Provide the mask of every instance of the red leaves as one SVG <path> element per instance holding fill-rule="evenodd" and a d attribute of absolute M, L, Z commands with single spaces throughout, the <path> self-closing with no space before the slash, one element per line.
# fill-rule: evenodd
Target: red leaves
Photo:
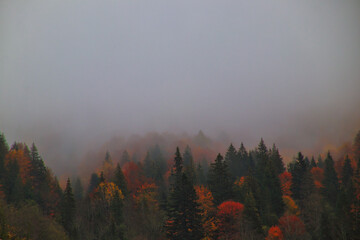
<path fill-rule="evenodd" d="M 284 172 L 279 175 L 280 182 L 281 184 L 282 194 L 287 196 L 291 196 L 292 192 L 291 191 L 292 177 L 291 173 L 287 172 Z"/>
<path fill-rule="evenodd" d="M 269 229 L 268 233 L 268 237 L 267 235 L 266 240 L 282 240 L 284 239 L 283 234 L 281 230 L 278 226 L 273 226 Z"/>
<path fill-rule="evenodd" d="M 314 181 L 315 187 L 318 188 L 318 189 L 323 187 L 322 183 L 324 176 L 324 170 L 321 168 L 317 167 L 314 167 L 311 169 L 311 173 L 313 177 Z"/>
<path fill-rule="evenodd" d="M 284 215 L 286 216 L 282 216 L 279 220 L 279 226 L 281 229 L 286 239 L 291 237 L 292 236 L 301 236 L 305 234 L 306 230 L 305 231 L 305 226 L 301 219 L 298 217 L 294 215 Z"/>
<path fill-rule="evenodd" d="M 128 188 L 131 192 L 135 193 L 145 182 L 145 177 L 142 173 L 141 169 L 140 169 L 139 165 L 133 162 L 129 162 L 125 163 L 122 169 L 123 169 L 123 172 L 128 184 Z"/>
<path fill-rule="evenodd" d="M 220 233 L 220 235 L 225 237 L 225 239 L 237 239 L 236 236 L 239 230 L 241 216 L 244 209 L 244 205 L 238 202 L 236 202 L 229 200 L 231 201 L 226 201 L 219 205 L 218 208 L 217 216 L 218 224 L 218 229 Z"/>

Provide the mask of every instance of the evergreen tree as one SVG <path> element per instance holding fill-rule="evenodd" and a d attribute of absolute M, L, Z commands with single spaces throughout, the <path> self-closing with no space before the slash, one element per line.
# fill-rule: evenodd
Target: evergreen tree
<path fill-rule="evenodd" d="M 61 204 L 61 222 L 64 228 L 71 238 L 72 237 L 73 237 L 75 233 L 74 230 L 75 230 L 74 226 L 75 222 L 75 218 L 76 210 L 75 201 L 71 186 L 70 179 L 68 178 L 66 186 Z"/>
<path fill-rule="evenodd" d="M 94 172 L 91 176 L 88 190 L 88 193 L 90 193 L 97 187 L 100 182 L 99 176 L 95 173 Z"/>
<path fill-rule="evenodd" d="M 285 169 L 282 157 L 281 156 L 278 149 L 274 143 L 273 146 L 271 150 L 269 156 L 270 154 L 270 161 L 271 161 L 273 165 L 277 175 L 278 175 L 284 172 L 285 170 Z"/>
<path fill-rule="evenodd" d="M 321 155 L 318 156 L 317 165 L 318 167 L 323 169 L 324 167 L 324 163 L 322 159 Z"/>
<path fill-rule="evenodd" d="M 241 177 L 247 175 L 249 172 L 249 170 L 254 168 L 254 165 L 252 159 L 249 155 L 242 141 L 239 149 L 237 153 L 238 165 L 238 177 Z"/>
<path fill-rule="evenodd" d="M 203 168 L 202 167 L 201 163 L 198 163 L 196 170 L 196 181 L 197 185 L 205 185 L 206 183 L 206 179 Z"/>
<path fill-rule="evenodd" d="M 131 159 L 129 153 L 128 154 L 127 150 L 124 150 L 122 154 L 121 160 L 121 164 L 124 165 L 126 163 L 131 161 Z"/>
<path fill-rule="evenodd" d="M 167 211 L 168 217 L 166 226 L 167 232 L 167 238 L 173 240 L 180 240 L 184 239 L 195 240 L 201 239 L 203 235 L 201 221 L 201 217 L 196 193 L 192 183 L 183 171 L 183 161 L 179 149 L 177 148 L 174 161 L 173 183 L 171 187 Z"/>
<path fill-rule="evenodd" d="M 301 200 L 302 199 L 301 188 L 303 181 L 304 176 L 307 170 L 307 166 L 303 156 L 301 152 L 299 152 L 295 162 L 291 171 L 292 177 L 292 186 L 291 184 L 292 197 L 297 200 Z"/>
<path fill-rule="evenodd" d="M 163 181 L 163 176 L 165 173 L 167 169 L 167 165 L 162 153 L 162 152 L 158 144 L 156 144 L 154 148 L 150 149 L 150 157 L 153 161 L 153 165 L 154 167 L 153 171 L 154 173 L 153 178 L 159 186 Z"/>
<path fill-rule="evenodd" d="M 224 201 L 232 198 L 233 195 L 232 190 L 233 183 L 228 168 L 227 164 L 223 159 L 223 157 L 219 153 L 217 157 L 215 160 L 215 162 L 210 164 L 210 168 L 208 176 L 208 184 L 209 188 L 213 195 L 215 204 L 218 205 Z"/>
<path fill-rule="evenodd" d="M 114 182 L 119 188 L 122 192 L 124 196 L 126 196 L 128 195 L 128 191 L 127 184 L 126 180 L 119 163 L 118 163 L 115 170 Z"/>
<path fill-rule="evenodd" d="M 310 163 L 310 168 L 317 167 L 317 165 L 315 161 L 314 156 L 312 156 Z"/>
<path fill-rule="evenodd" d="M 359 130 L 355 137 L 354 141 L 353 146 L 354 155 L 355 159 L 360 159 L 360 130 Z"/>
<path fill-rule="evenodd" d="M 149 178 L 154 178 L 155 174 L 154 169 L 154 163 L 151 158 L 150 155 L 149 151 L 147 151 L 144 161 L 144 168 L 143 166 L 145 176 Z"/>
<path fill-rule="evenodd" d="M 81 201 L 83 199 L 84 191 L 80 178 L 76 178 L 76 180 L 74 186 L 74 196 L 77 201 Z"/>
<path fill-rule="evenodd" d="M 225 155 L 225 162 L 229 167 L 229 171 L 231 175 L 232 179 L 236 179 L 235 178 L 240 176 L 240 165 L 238 160 L 237 152 L 232 143 L 231 143 Z"/>
<path fill-rule="evenodd" d="M 0 185 L 2 182 L 4 177 L 5 171 L 5 157 L 9 150 L 9 148 L 7 142 L 3 133 L 0 133 Z"/>
<path fill-rule="evenodd" d="M 37 149 L 34 143 L 33 143 L 31 148 L 30 155 L 31 166 L 30 173 L 31 176 L 35 187 L 38 187 L 45 181 L 47 173 L 47 170 L 43 161 L 39 154 Z"/>
<path fill-rule="evenodd" d="M 190 181 L 196 182 L 196 174 L 195 169 L 194 162 L 191 150 L 189 146 L 186 146 L 183 156 L 184 168 L 184 170 L 188 177 Z"/>
<path fill-rule="evenodd" d="M 324 175 L 323 186 L 324 186 L 323 190 L 323 194 L 325 198 L 330 204 L 331 206 L 335 207 L 337 202 L 339 186 L 337 174 L 336 174 L 334 166 L 334 162 L 330 153 L 329 151 L 324 162 L 325 166 L 324 171 Z"/>

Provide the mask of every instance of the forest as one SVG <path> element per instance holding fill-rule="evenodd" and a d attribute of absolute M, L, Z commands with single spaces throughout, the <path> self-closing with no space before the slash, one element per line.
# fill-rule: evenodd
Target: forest
<path fill-rule="evenodd" d="M 175 147 L 171 159 L 167 160 L 162 146 L 155 143 L 147 152 L 143 159 L 134 159 L 135 153 L 124 150 L 121 155 L 113 158 L 110 152 L 106 151 L 103 158 L 98 160 L 100 167 L 92 170 L 90 176 L 69 176 L 63 187 L 51 169 L 46 166 L 35 144 L 29 146 L 24 143 L 16 142 L 9 146 L 4 135 L 0 134 L 0 239 L 53 239 L 80 239 L 159 240 L 163 239 L 180 240 L 209 240 L 264 239 L 269 240 L 294 239 L 360 239 L 360 130 L 355 137 L 350 150 L 344 155 L 335 160 L 331 152 L 316 156 L 305 156 L 300 152 L 289 162 L 285 164 L 279 150 L 275 144 L 267 146 L 262 138 L 255 149 L 247 149 L 242 142 L 238 147 L 231 144 L 224 153 L 218 153 L 215 159 L 196 159 L 190 144 L 182 149 Z M 206 138 L 201 135 L 203 143 Z M 205 152 L 206 146 L 201 148 Z"/>

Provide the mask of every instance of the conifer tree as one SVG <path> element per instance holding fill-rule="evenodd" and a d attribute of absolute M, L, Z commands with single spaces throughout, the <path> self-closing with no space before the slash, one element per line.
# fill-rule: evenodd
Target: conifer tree
<path fill-rule="evenodd" d="M 304 157 L 301 152 L 299 152 L 295 162 L 291 171 L 292 177 L 292 186 L 291 184 L 292 197 L 297 200 L 301 200 L 302 199 L 301 188 L 303 181 L 304 176 L 307 170 L 306 161 L 305 163 Z"/>
<path fill-rule="evenodd" d="M 193 157 L 192 155 L 191 148 L 188 146 L 186 146 L 183 156 L 184 168 L 184 170 L 187 175 L 189 179 L 195 183 L 196 181 L 196 174 Z"/>
<path fill-rule="evenodd" d="M 47 170 L 43 161 L 38 152 L 37 148 L 33 142 L 31 149 L 30 154 L 31 167 L 30 174 L 34 183 L 35 187 L 38 187 L 45 181 L 47 173 Z"/>
<path fill-rule="evenodd" d="M 72 190 L 70 179 L 68 178 L 66 186 L 61 204 L 61 222 L 64 227 L 64 228 L 68 234 L 72 237 L 74 236 L 75 232 L 74 233 L 75 227 L 74 229 L 75 219 L 76 209 L 74 196 Z"/>
<path fill-rule="evenodd" d="M 192 183 L 183 171 L 183 161 L 179 149 L 177 148 L 174 161 L 173 181 L 174 181 L 171 187 L 167 211 L 168 219 L 166 225 L 166 234 L 168 239 L 175 240 L 184 240 L 182 239 L 196 240 L 201 239 L 203 235 L 201 221 L 201 217 L 196 193 Z"/>
<path fill-rule="evenodd" d="M 97 187 L 100 182 L 99 176 L 95 173 L 94 172 L 91 176 L 88 190 L 88 193 L 90 193 Z"/>
<path fill-rule="evenodd" d="M 274 143 L 273 146 L 271 150 L 269 156 L 270 154 L 270 161 L 271 161 L 273 165 L 277 175 L 278 175 L 284 172 L 285 170 L 284 164 L 281 156 L 278 149 Z"/>
<path fill-rule="evenodd" d="M 82 200 L 84 195 L 84 191 L 80 178 L 76 178 L 76 180 L 74 186 L 74 196 L 77 201 L 78 201 Z"/>
<path fill-rule="evenodd" d="M 240 176 L 240 167 L 238 159 L 237 152 L 235 148 L 232 143 L 231 143 L 225 155 L 225 159 L 224 161 L 229 167 L 229 171 L 231 175 L 232 179 L 236 179 L 235 178 Z"/>
<path fill-rule="evenodd" d="M 312 156 L 310 163 L 310 168 L 317 167 L 317 165 L 315 161 L 314 156 Z"/>
<path fill-rule="evenodd" d="M 239 178 L 248 174 L 250 169 L 254 170 L 254 165 L 252 159 L 249 155 L 242 141 L 239 149 L 237 153 L 237 158 L 239 163 L 238 176 Z"/>
<path fill-rule="evenodd" d="M 115 170 L 114 182 L 119 188 L 122 192 L 124 196 L 126 196 L 128 195 L 128 191 L 127 184 L 126 180 L 119 163 L 118 163 Z"/>
<path fill-rule="evenodd" d="M 324 175 L 323 186 L 324 186 L 323 190 L 323 194 L 326 200 L 328 201 L 331 206 L 335 207 L 337 202 L 339 186 L 338 179 L 334 166 L 334 162 L 330 153 L 329 151 L 324 162 L 325 166 L 324 167 Z"/>
<path fill-rule="evenodd" d="M 215 162 L 210 164 L 210 168 L 208 176 L 208 184 L 209 188 L 213 195 L 215 204 L 218 205 L 224 201 L 232 198 L 233 195 L 232 190 L 233 183 L 229 171 L 227 164 L 223 159 L 223 157 L 219 153 L 217 157 L 215 160 Z"/>
<path fill-rule="evenodd" d="M 8 145 L 6 141 L 5 137 L 3 133 L 0 133 L 0 185 L 2 182 L 4 177 L 5 171 L 5 157 L 9 150 Z"/>
<path fill-rule="evenodd" d="M 121 164 L 124 165 L 126 163 L 131 161 L 131 159 L 129 153 L 128 154 L 127 150 L 124 150 L 122 154 L 121 160 Z"/>

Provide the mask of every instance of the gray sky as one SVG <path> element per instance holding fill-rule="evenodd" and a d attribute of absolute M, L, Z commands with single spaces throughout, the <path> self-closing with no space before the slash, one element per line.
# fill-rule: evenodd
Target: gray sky
<path fill-rule="evenodd" d="M 282 0 L 224 1 L 203 0 L 179 1 L 101 1 L 97 0 L 77 1 L 33 1 L 1 0 L 0 5 L 0 131 L 4 132 L 10 143 L 14 141 L 35 141 L 51 166 L 62 166 L 79 156 L 78 148 L 86 146 L 85 142 L 102 142 L 117 134 L 128 135 L 134 133 L 140 134 L 151 131 L 197 134 L 199 128 L 213 137 L 227 134 L 231 140 L 244 142 L 254 146 L 262 136 L 269 143 L 276 142 L 280 147 L 302 150 L 326 141 L 336 144 L 352 139 L 355 133 L 360 127 L 360 1 L 315 0 L 295 1 Z"/>

